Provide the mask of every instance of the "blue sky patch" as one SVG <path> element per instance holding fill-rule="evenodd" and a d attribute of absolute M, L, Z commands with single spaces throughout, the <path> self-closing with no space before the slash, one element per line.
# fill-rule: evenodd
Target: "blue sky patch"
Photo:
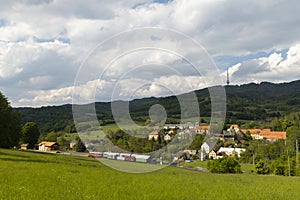
<path fill-rule="evenodd" d="M 153 0 L 153 4 L 154 3 L 169 4 L 167 3 L 174 1 L 172 0 Z M 147 4 L 145 3 L 139 3 L 135 4 L 133 7 L 132 5 L 132 9 L 135 9 L 141 6 L 143 6 Z"/>
<path fill-rule="evenodd" d="M 70 39 L 68 38 L 40 38 L 33 36 L 33 40 L 38 43 L 42 43 L 53 42 L 56 40 L 57 40 L 63 43 L 70 44 Z"/>
<path fill-rule="evenodd" d="M 7 20 L 3 19 L 0 19 L 0 27 L 6 26 L 7 24 Z"/>
<path fill-rule="evenodd" d="M 288 49 L 277 51 L 279 50 L 273 50 L 267 53 L 268 52 L 259 52 L 254 54 L 250 54 L 245 56 L 222 56 L 214 57 L 213 59 L 219 69 L 224 70 L 238 63 L 241 63 L 248 60 L 251 60 L 263 57 L 267 57 L 276 52 L 277 53 L 281 53 L 284 60 L 285 59 L 287 58 L 287 53 Z"/>
<path fill-rule="evenodd" d="M 154 0 L 153 2 L 157 3 L 161 3 L 166 4 L 173 1 L 174 0 Z"/>

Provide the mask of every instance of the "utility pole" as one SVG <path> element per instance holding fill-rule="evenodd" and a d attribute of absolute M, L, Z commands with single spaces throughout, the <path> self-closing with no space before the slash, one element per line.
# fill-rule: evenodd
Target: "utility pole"
<path fill-rule="evenodd" d="M 298 154 L 299 150 L 298 143 L 298 139 L 296 139 L 296 157 L 298 160 Z"/>
<path fill-rule="evenodd" d="M 227 85 L 231 84 L 230 83 L 229 78 L 228 67 L 227 69 Z"/>
<path fill-rule="evenodd" d="M 287 149 L 288 159 L 288 175 L 291 176 L 290 171 L 290 162 L 288 150 Z"/>
<path fill-rule="evenodd" d="M 296 139 L 296 173 L 298 173 L 299 169 L 299 163 L 298 165 L 299 155 L 298 154 L 299 150 L 298 143 L 298 139 Z"/>

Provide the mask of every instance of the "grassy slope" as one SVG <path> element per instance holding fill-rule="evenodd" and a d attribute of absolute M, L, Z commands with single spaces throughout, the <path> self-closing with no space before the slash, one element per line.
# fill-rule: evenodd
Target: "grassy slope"
<path fill-rule="evenodd" d="M 6 150 L 0 149 L 0 199 L 102 199 L 178 199 L 283 199 L 295 199 L 299 198 L 300 179 L 295 177 L 262 176 L 245 174 L 241 175 L 222 175 L 190 171 L 176 168 L 168 167 L 162 170 L 150 173 L 142 174 L 129 174 L 113 170 L 105 166 L 96 160 L 91 158 L 78 157 L 66 155 L 57 155 L 15 151 Z"/>
<path fill-rule="evenodd" d="M 188 163 L 182 163 L 179 165 L 183 166 L 192 167 L 196 167 L 207 168 L 207 165 L 208 161 L 203 161 L 197 160 L 199 161 L 196 161 Z M 241 164 L 241 168 L 243 172 L 244 173 L 249 174 L 253 173 L 250 171 L 254 170 L 254 165 L 252 164 Z"/>

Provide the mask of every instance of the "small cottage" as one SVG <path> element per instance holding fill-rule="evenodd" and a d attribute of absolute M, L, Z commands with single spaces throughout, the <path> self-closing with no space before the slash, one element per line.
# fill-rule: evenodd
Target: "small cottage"
<path fill-rule="evenodd" d="M 209 159 L 216 159 L 217 157 L 217 153 L 213 150 L 211 150 L 208 155 Z"/>
<path fill-rule="evenodd" d="M 77 143 L 77 141 L 76 140 L 72 140 L 69 145 L 70 147 L 70 149 L 76 148 L 75 147 Z"/>
<path fill-rule="evenodd" d="M 21 150 L 27 150 L 28 149 L 28 145 L 30 144 L 26 143 L 28 144 L 22 144 L 21 146 Z"/>
<path fill-rule="evenodd" d="M 42 141 L 44 142 L 42 142 L 38 144 L 39 148 L 39 151 L 51 151 L 58 150 L 59 148 L 59 147 L 58 143 L 54 142 Z"/>

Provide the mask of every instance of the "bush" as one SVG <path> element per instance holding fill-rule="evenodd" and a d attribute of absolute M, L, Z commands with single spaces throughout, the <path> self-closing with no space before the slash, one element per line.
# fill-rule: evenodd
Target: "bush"
<path fill-rule="evenodd" d="M 269 170 L 270 171 L 268 167 L 264 162 L 263 160 L 260 160 L 256 163 L 255 168 L 255 172 L 258 174 L 269 174 Z"/>
<path fill-rule="evenodd" d="M 222 157 L 224 158 L 209 161 L 207 165 L 209 171 L 213 173 L 241 173 L 241 167 L 239 163 L 234 158 L 228 157 Z"/>
<path fill-rule="evenodd" d="M 287 156 L 283 155 L 281 157 L 273 162 L 272 161 L 271 167 L 272 173 L 274 173 L 276 175 L 288 176 L 290 174 L 292 176 L 298 175 L 297 174 L 297 168 L 296 159 L 295 157 L 291 157 L 289 160 L 290 168 L 288 166 L 288 160 Z"/>

